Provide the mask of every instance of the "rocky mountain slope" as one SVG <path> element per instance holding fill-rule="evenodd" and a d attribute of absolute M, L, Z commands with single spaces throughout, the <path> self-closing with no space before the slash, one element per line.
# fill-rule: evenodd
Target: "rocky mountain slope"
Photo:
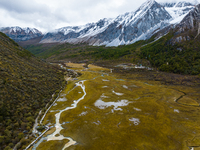
<path fill-rule="evenodd" d="M 171 39 L 172 43 L 172 44 L 179 43 L 186 41 L 195 40 L 197 39 L 200 33 L 200 5 L 197 5 L 194 10 L 190 11 L 180 23 L 181 24 L 176 25 L 175 30 L 174 28 L 175 36 Z"/>
<path fill-rule="evenodd" d="M 114 19 L 103 19 L 96 23 L 88 24 L 84 26 L 70 27 L 61 28 L 45 35 L 42 39 L 40 43 L 65 42 L 74 44 L 81 43 L 89 43 L 90 45 L 101 46 L 99 45 L 114 46 L 131 44 L 139 40 L 145 40 L 151 37 L 152 35 L 166 27 L 170 26 L 172 24 L 177 24 L 194 8 L 194 4 L 188 2 L 166 3 L 159 4 L 153 0 L 147 0 L 137 11 L 123 14 Z"/>
<path fill-rule="evenodd" d="M 109 19 L 102 19 L 95 23 L 89 23 L 85 25 L 79 26 L 72 26 L 64 27 L 48 33 L 43 36 L 41 32 L 36 29 L 32 29 L 26 28 L 27 29 L 22 29 L 18 27 L 6 28 L 0 29 L 0 30 L 16 41 L 21 41 L 24 46 L 23 41 L 31 40 L 35 38 L 41 39 L 39 43 L 72 43 L 70 44 L 86 43 L 95 46 L 99 46 L 103 45 L 110 46 L 114 46 L 131 44 L 137 41 L 149 39 L 152 35 L 158 32 L 167 27 L 168 29 L 172 25 L 180 23 L 183 18 L 192 10 L 197 2 L 195 1 L 186 2 L 182 1 L 174 3 L 158 3 L 154 0 L 147 0 L 144 4 L 139 7 L 136 11 L 132 12 L 128 12 L 115 18 Z M 166 32 L 160 35 L 163 36 Z M 27 42 L 32 44 L 32 42 Z"/>
<path fill-rule="evenodd" d="M 43 44 L 27 47 L 29 50 L 38 56 L 46 59 L 50 61 L 81 61 L 85 60 L 92 61 L 102 61 L 109 60 L 116 61 L 122 60 L 125 62 L 129 61 L 138 64 L 149 65 L 149 61 L 152 66 L 158 69 L 163 71 L 170 72 L 185 74 L 191 74 L 195 75 L 200 74 L 200 54 L 199 50 L 200 44 L 200 10 L 198 4 L 194 9 L 187 13 L 180 23 L 175 23 L 177 24 L 167 26 L 163 29 L 154 34 L 150 39 L 146 40 L 142 40 L 130 45 L 125 46 L 111 47 L 99 47 L 89 46 L 85 44 L 79 45 L 71 45 L 67 43 L 58 44 L 51 47 L 45 49 Z M 145 60 L 147 61 L 141 61 L 141 59 Z M 138 57 L 139 54 L 140 60 Z"/>
<path fill-rule="evenodd" d="M 170 3 L 164 3 L 160 4 L 163 5 L 168 13 L 172 16 L 172 18 L 174 19 L 170 20 L 170 24 L 176 24 L 181 22 L 182 20 L 188 13 L 189 12 L 194 8 L 194 3 L 196 2 L 190 3 L 191 2 L 186 2 L 182 1 L 184 2 Z"/>
<path fill-rule="evenodd" d="M 26 144 L 30 139 L 24 137 L 31 132 L 35 118 L 36 118 L 40 110 L 45 108 L 46 104 L 50 102 L 52 95 L 55 91 L 60 89 L 63 83 L 63 74 L 59 69 L 40 60 L 34 56 L 28 51 L 24 49 L 4 34 L 0 32 L 0 149 L 9 149 L 13 148 L 15 144 L 21 141 L 21 144 Z M 22 145 L 18 144 L 18 149 Z"/>
<path fill-rule="evenodd" d="M 193 75 L 200 74 L 200 49 L 199 51 L 200 43 L 200 35 L 199 37 L 200 31 L 200 4 L 196 6 L 195 6 L 194 10 L 190 11 L 183 19 L 180 23 L 175 26 L 176 27 L 169 28 L 169 33 L 158 40 L 141 48 L 141 58 L 144 58 L 150 61 L 153 66 L 158 68 L 163 71 L 174 72 L 174 73 L 193 74 Z"/>
<path fill-rule="evenodd" d="M 4 28 L 0 28 L 0 32 L 3 32 L 4 33 L 12 39 L 16 41 L 17 42 L 21 41 L 25 41 L 35 38 L 40 37 L 42 36 L 42 32 L 41 32 L 38 30 L 34 28 L 28 28 L 30 27 L 25 28 L 17 27 L 6 27 Z"/>
<path fill-rule="evenodd" d="M 87 26 L 75 27 L 68 27 L 59 29 L 54 32 L 46 34 L 41 41 L 41 43 L 62 42 L 75 43 L 86 42 L 91 45 L 95 45 L 99 46 L 100 45 L 115 46 L 134 43 L 136 41 L 146 39 L 150 37 L 158 29 L 160 29 L 168 25 L 168 21 L 172 18 L 169 13 L 165 9 L 165 8 L 153 0 L 149 0 L 143 4 L 139 9 L 134 12 L 132 12 L 121 15 L 114 19 L 103 19 L 96 23 L 90 24 L 85 25 Z"/>

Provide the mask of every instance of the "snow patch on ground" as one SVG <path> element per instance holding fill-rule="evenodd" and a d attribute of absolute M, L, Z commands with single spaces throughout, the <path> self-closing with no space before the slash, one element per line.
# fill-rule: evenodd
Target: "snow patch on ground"
<path fill-rule="evenodd" d="M 107 82 L 109 82 L 109 80 L 103 79 L 102 80 L 102 81 Z"/>
<path fill-rule="evenodd" d="M 178 109 L 174 109 L 174 112 L 179 113 L 179 110 Z"/>
<path fill-rule="evenodd" d="M 109 86 L 104 86 L 101 88 L 107 88 Z"/>
<path fill-rule="evenodd" d="M 122 111 L 122 109 L 117 107 L 127 106 L 129 103 L 132 103 L 127 100 L 123 100 L 116 102 L 105 102 L 100 99 L 98 100 L 93 104 L 100 109 L 105 109 L 109 107 L 114 106 L 113 111 L 115 110 L 115 111 L 119 110 Z"/>
<path fill-rule="evenodd" d="M 128 89 L 128 86 L 124 85 L 123 84 L 123 88 Z"/>
<path fill-rule="evenodd" d="M 63 102 L 68 100 L 64 97 L 62 98 L 60 98 L 56 101 L 59 102 Z"/>
<path fill-rule="evenodd" d="M 93 122 L 94 124 L 99 125 L 102 123 L 98 120 L 97 122 Z"/>
<path fill-rule="evenodd" d="M 107 96 L 105 96 L 104 92 L 101 96 L 101 98 L 110 98 Z"/>
<path fill-rule="evenodd" d="M 89 112 L 85 111 L 87 112 L 81 112 L 83 113 L 79 114 L 79 116 L 83 116 L 87 114 Z"/>
<path fill-rule="evenodd" d="M 143 111 L 141 109 L 135 108 L 133 109 L 137 111 Z"/>
<path fill-rule="evenodd" d="M 128 120 L 134 123 L 134 125 L 139 125 L 140 121 L 138 118 L 132 118 Z"/>
<path fill-rule="evenodd" d="M 120 96 L 124 95 L 122 94 L 124 93 L 118 93 L 113 90 L 112 92 L 117 95 Z"/>

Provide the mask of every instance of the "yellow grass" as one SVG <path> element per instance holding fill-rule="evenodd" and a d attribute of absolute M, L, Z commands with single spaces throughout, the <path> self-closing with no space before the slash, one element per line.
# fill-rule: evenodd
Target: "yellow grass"
<path fill-rule="evenodd" d="M 90 64 L 89 63 L 88 68 L 89 70 L 94 71 L 110 71 L 110 69 L 108 69 L 101 67 Z"/>
<path fill-rule="evenodd" d="M 54 127 L 52 128 L 43 135 L 43 137 L 47 137 L 46 136 L 51 134 L 55 132 L 56 128 Z"/>
<path fill-rule="evenodd" d="M 64 146 L 69 140 L 65 139 L 61 141 L 49 141 L 43 142 L 38 146 L 36 150 L 61 150 Z"/>
<path fill-rule="evenodd" d="M 86 64 L 84 63 L 79 64 L 73 63 L 65 63 L 66 65 L 70 67 L 75 68 L 83 69 L 85 67 L 82 67 Z"/>
<path fill-rule="evenodd" d="M 118 75 L 112 74 L 107 75 L 102 73 L 102 68 L 89 65 L 89 68 L 95 70 L 84 71 L 80 71 L 82 74 L 77 81 L 70 82 L 66 89 L 61 93 L 61 97 L 65 96 L 68 101 L 56 103 L 58 104 L 50 110 L 61 110 L 72 105 L 73 100 L 77 100 L 83 96 L 83 90 L 79 87 L 74 88 L 74 84 L 80 80 L 85 80 L 84 85 L 85 85 L 87 94 L 83 100 L 79 102 L 76 108 L 68 110 L 62 113 L 60 119 L 60 123 L 68 122 L 62 125 L 63 129 L 60 133 L 66 137 L 70 137 L 78 143 L 68 148 L 69 149 L 75 149 L 79 150 L 84 149 L 90 150 L 99 149 L 115 150 L 128 149 L 137 149 L 141 150 L 145 149 L 152 150 L 156 149 L 169 150 L 183 150 L 188 149 L 188 144 L 200 145 L 200 138 L 193 139 L 195 137 L 200 136 L 200 114 L 199 107 L 193 107 L 198 105 L 198 99 L 200 95 L 197 89 L 178 86 L 170 86 L 162 85 L 158 82 L 141 81 L 128 79 Z M 122 110 L 114 110 L 114 106 L 109 106 L 102 109 L 95 106 L 96 100 L 101 100 L 105 102 L 114 102 L 116 103 L 122 100 L 126 100 L 130 103 L 126 106 L 122 106 L 116 107 Z M 46 142 L 37 147 L 43 149 L 43 147 L 51 149 L 59 144 L 61 148 L 66 141 L 54 141 L 51 143 Z M 45 120 L 52 120 L 50 122 L 55 123 L 54 113 L 48 113 Z M 139 119 L 138 125 L 130 119 Z M 178 104 L 175 100 L 181 97 L 183 96 L 178 102 Z M 115 93 L 120 93 L 124 95 L 118 95 Z M 182 95 L 186 92 L 186 96 Z"/>
<path fill-rule="evenodd" d="M 195 106 L 199 106 L 200 105 L 196 102 L 198 101 L 193 100 L 193 99 L 186 96 L 185 96 L 178 101 L 178 102 L 182 104 Z"/>

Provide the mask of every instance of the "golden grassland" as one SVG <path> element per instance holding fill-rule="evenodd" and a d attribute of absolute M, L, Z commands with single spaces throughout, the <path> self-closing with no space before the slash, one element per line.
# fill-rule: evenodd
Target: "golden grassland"
<path fill-rule="evenodd" d="M 40 144 L 36 150 L 40 149 L 49 150 L 49 149 L 56 150 L 62 149 L 64 147 L 65 143 L 66 143 L 70 140 L 65 139 L 64 140 L 58 141 L 46 141 Z"/>
<path fill-rule="evenodd" d="M 55 132 L 56 130 L 56 128 L 54 127 L 52 128 L 43 135 L 45 138 L 48 134 L 49 135 Z"/>
<path fill-rule="evenodd" d="M 84 84 L 86 88 L 86 95 L 84 99 L 78 103 L 77 107 L 66 111 L 61 114 L 60 123 L 68 122 L 62 125 L 63 129 L 60 133 L 66 137 L 70 137 L 78 143 L 70 147 L 67 149 L 80 150 L 92 150 L 96 149 L 105 150 L 137 149 L 141 150 L 145 149 L 152 150 L 158 149 L 167 150 L 187 150 L 189 147 L 196 146 L 195 150 L 199 148 L 200 144 L 200 125 L 199 96 L 200 98 L 199 88 L 173 85 L 161 85 L 160 82 L 148 81 L 140 81 L 126 78 L 122 78 L 119 74 L 108 74 L 111 70 L 89 65 L 89 69 L 86 71 L 79 71 L 83 75 L 78 78 L 78 80 L 85 80 Z M 61 94 L 61 99 L 64 95 L 67 101 L 57 102 L 57 105 L 52 107 L 54 111 L 63 109 L 70 106 L 76 100 L 83 96 L 83 90 L 79 87 L 74 87 L 76 81 L 71 81 L 66 88 Z M 126 100 L 130 103 L 126 106 L 117 106 L 122 110 L 115 110 L 114 106 L 109 106 L 104 109 L 101 109 L 95 106 L 95 102 L 100 99 L 105 102 L 114 102 L 116 103 L 122 100 Z M 56 149 L 61 149 L 67 141 L 48 141 L 40 144 L 36 150 L 53 149 L 58 146 Z M 49 112 L 46 117 L 44 123 L 48 122 L 55 123 L 55 112 Z M 140 120 L 137 122 L 131 121 L 132 118 Z M 122 93 L 123 95 L 117 94 L 115 93 Z M 75 66 L 73 63 L 71 67 Z"/>
<path fill-rule="evenodd" d="M 66 65 L 72 68 L 75 68 L 84 69 L 84 67 L 85 63 L 78 64 L 76 63 L 65 63 Z"/>

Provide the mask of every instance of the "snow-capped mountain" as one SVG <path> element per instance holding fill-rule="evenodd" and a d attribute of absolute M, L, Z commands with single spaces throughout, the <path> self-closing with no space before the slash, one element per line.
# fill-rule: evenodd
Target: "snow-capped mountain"
<path fill-rule="evenodd" d="M 193 3 L 189 2 L 181 1 L 183 2 L 171 3 L 161 3 L 161 5 L 163 5 L 168 12 L 172 17 L 173 18 L 170 22 L 170 24 L 176 24 L 180 23 L 183 18 L 193 9 L 194 9 L 194 5 L 198 2 L 194 1 Z"/>
<path fill-rule="evenodd" d="M 168 20 L 172 18 L 171 17 L 164 7 L 157 3 L 157 2 L 153 0 L 149 0 L 143 4 L 139 9 L 134 12 L 127 13 L 119 16 L 115 19 L 113 21 L 104 32 L 101 33 L 94 37 L 95 38 L 100 39 L 100 41 L 94 43 L 93 45 L 100 45 L 115 46 L 134 43 L 135 42 L 139 40 L 144 40 L 151 37 L 154 32 L 159 28 L 162 28 L 168 25 Z"/>
<path fill-rule="evenodd" d="M 200 4 L 198 5 L 196 5 L 196 7 L 186 15 L 180 23 L 176 25 L 175 29 L 174 27 L 174 32 L 175 32 L 173 37 L 170 41 L 171 44 L 179 43 L 191 40 L 199 40 L 200 30 Z"/>
<path fill-rule="evenodd" d="M 172 19 L 171 15 L 165 10 L 165 8 L 153 0 L 149 0 L 143 4 L 139 9 L 134 12 L 127 13 L 120 15 L 114 19 L 103 19 L 96 23 L 88 24 L 84 26 L 74 27 L 67 27 L 59 29 L 54 32 L 48 33 L 45 35 L 41 41 L 41 43 L 61 42 L 78 43 L 82 42 L 86 42 L 92 45 L 100 45 L 115 46 L 134 43 L 135 41 L 142 40 L 149 38 L 157 29 L 161 29 L 169 24 L 169 20 Z"/>
<path fill-rule="evenodd" d="M 81 42 L 88 42 L 86 41 L 90 39 L 89 38 L 98 34 L 104 31 L 112 21 L 112 19 L 103 19 L 95 23 L 91 23 L 81 26 L 71 26 L 58 29 L 53 32 L 50 32 L 48 33 L 42 38 L 41 43 L 45 43 L 60 42 L 78 43 Z"/>
<path fill-rule="evenodd" d="M 154 0 L 147 0 L 144 4 L 139 7 L 136 11 L 126 13 L 115 18 L 109 19 L 102 19 L 95 23 L 89 23 L 85 25 L 79 26 L 70 26 L 57 29 L 52 32 L 46 33 L 41 40 L 40 43 L 54 43 L 56 42 L 65 43 L 65 42 L 73 44 L 82 43 L 86 43 L 98 46 L 102 45 L 111 46 L 115 46 L 127 44 L 131 44 L 139 40 L 145 40 L 151 37 L 156 33 L 160 31 L 165 31 L 158 35 L 162 36 L 167 33 L 171 28 L 171 26 L 179 24 L 183 19 L 190 11 L 194 9 L 194 6 L 198 3 L 197 0 L 190 0 L 190 2 L 181 1 L 174 3 L 163 3 L 159 4 Z M 43 34 L 37 30 L 33 31 L 27 28 L 19 30 L 16 35 L 18 28 L 9 28 L 3 31 L 5 33 L 13 39 L 17 41 L 30 39 L 34 37 L 40 36 Z"/>
<path fill-rule="evenodd" d="M 15 27 L 6 27 L 4 28 L 5 27 L 1 28 L 0 27 L 0 31 L 4 33 L 11 38 L 16 41 L 24 41 L 34 38 L 41 36 L 42 36 L 42 32 L 41 32 L 38 30 L 34 28 L 28 28 L 30 27 L 25 28 Z"/>

